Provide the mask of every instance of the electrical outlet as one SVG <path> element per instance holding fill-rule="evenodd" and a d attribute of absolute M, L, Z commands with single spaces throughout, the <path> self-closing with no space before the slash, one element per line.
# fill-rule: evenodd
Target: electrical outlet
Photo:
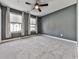
<path fill-rule="evenodd" d="M 60 34 L 61 37 L 63 37 L 63 34 Z"/>

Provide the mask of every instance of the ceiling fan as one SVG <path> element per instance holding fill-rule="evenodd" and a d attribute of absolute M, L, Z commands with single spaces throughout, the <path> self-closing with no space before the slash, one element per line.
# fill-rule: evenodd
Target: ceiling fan
<path fill-rule="evenodd" d="M 35 2 L 34 6 L 32 10 L 36 9 L 40 12 L 41 12 L 41 8 L 39 7 L 48 6 L 48 3 L 44 4 L 40 4 L 39 1 L 40 0 L 36 0 L 36 4 Z M 25 2 L 25 4 L 32 5 L 31 3 L 27 2 Z"/>

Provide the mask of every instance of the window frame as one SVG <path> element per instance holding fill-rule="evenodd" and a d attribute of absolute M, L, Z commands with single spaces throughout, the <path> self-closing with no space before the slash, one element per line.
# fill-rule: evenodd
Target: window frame
<path fill-rule="evenodd" d="M 32 23 L 29 23 L 29 28 L 30 34 L 32 32 L 31 28 L 34 28 L 30 26 L 33 25 L 34 26 L 35 25 L 35 30 L 32 31 L 35 31 L 37 34 L 37 17 L 35 17 L 37 16 L 33 17 L 31 14 L 29 19 L 35 18 L 33 19 L 35 19 L 35 24 Z M 28 20 L 30 21 L 32 20 Z"/>
<path fill-rule="evenodd" d="M 11 24 L 21 24 L 21 30 L 18 31 L 16 30 L 16 31 L 11 31 L 11 27 L 10 27 L 10 31 L 11 33 L 20 33 L 22 29 L 22 22 L 11 22 L 11 20 L 10 20 L 10 26 L 11 26 Z M 13 14 L 13 15 L 18 15 L 18 16 L 21 16 L 21 21 L 22 21 L 22 15 L 21 14 L 18 14 L 14 12 L 10 12 L 10 14 Z M 10 15 L 11 16 L 11 15 Z M 11 18 L 10 18 L 11 19 Z"/>

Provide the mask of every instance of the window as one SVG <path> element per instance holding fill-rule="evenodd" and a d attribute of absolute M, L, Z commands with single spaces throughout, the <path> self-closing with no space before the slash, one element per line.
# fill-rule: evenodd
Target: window
<path fill-rule="evenodd" d="M 35 17 L 31 17 L 30 20 L 30 31 L 37 31 L 37 28 L 36 30 L 37 24 L 36 17 L 34 18 Z"/>
<path fill-rule="evenodd" d="M 17 32 L 21 31 L 22 20 L 22 16 L 14 13 L 10 13 L 10 31 L 13 32 Z"/>

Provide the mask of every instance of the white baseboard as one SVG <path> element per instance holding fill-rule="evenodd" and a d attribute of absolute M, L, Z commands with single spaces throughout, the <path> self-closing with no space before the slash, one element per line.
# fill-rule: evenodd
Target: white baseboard
<path fill-rule="evenodd" d="M 10 39 L 4 40 L 3 39 L 0 43 L 3 43 L 12 41 L 24 39 L 29 37 L 30 36 L 25 36 L 23 37 L 19 37 Z"/>
<path fill-rule="evenodd" d="M 73 43 L 78 44 L 76 43 L 78 42 L 67 39 L 60 38 L 49 35 L 43 34 L 43 35 L 48 37 L 57 39 L 62 40 Z"/>

